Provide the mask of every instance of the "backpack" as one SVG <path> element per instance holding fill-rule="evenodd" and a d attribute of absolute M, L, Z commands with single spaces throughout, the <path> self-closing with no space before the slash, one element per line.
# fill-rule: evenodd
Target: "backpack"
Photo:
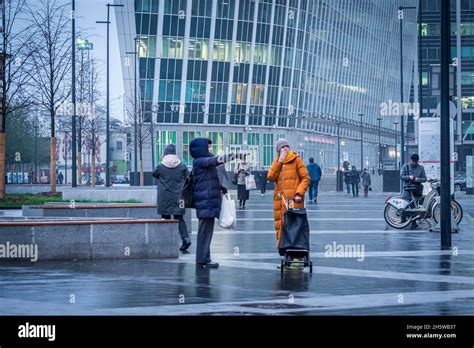
<path fill-rule="evenodd" d="M 187 177 L 183 187 L 182 194 L 182 199 L 186 208 L 195 208 L 194 194 L 193 189 L 193 170 L 188 177 Z"/>

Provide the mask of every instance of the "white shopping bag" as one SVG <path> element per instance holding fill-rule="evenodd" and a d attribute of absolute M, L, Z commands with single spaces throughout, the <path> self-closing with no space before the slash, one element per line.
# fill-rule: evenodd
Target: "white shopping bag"
<path fill-rule="evenodd" d="M 219 226 L 228 229 L 232 229 L 235 227 L 236 219 L 235 202 L 231 198 L 229 193 L 224 194 L 222 200 L 221 210 L 218 222 Z"/>
<path fill-rule="evenodd" d="M 254 176 L 255 175 L 250 175 L 245 178 L 246 188 L 246 190 L 253 190 L 257 189 L 256 182 Z"/>

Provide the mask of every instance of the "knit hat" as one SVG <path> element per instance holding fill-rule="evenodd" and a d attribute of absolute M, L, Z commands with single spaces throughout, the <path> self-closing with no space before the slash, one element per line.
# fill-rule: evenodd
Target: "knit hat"
<path fill-rule="evenodd" d="M 176 155 L 176 149 L 175 145 L 171 144 L 168 144 L 165 149 L 164 154 L 164 156 L 169 155 Z"/>
<path fill-rule="evenodd" d="M 289 143 L 287 139 L 283 138 L 282 138 L 278 140 L 275 145 L 276 151 L 278 154 L 280 150 L 280 149 L 285 146 L 289 146 Z"/>

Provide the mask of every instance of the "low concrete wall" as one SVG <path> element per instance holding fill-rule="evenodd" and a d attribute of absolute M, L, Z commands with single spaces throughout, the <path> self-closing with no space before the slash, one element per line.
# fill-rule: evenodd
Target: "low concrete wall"
<path fill-rule="evenodd" d="M 80 187 L 74 188 L 68 187 L 63 189 L 63 199 L 68 200 L 81 200 L 104 201 L 122 201 L 134 199 L 144 203 L 152 204 L 156 204 L 157 191 L 156 186 L 148 186 L 146 187 L 124 187 L 102 188 L 94 188 Z"/>
<path fill-rule="evenodd" d="M 146 259 L 177 258 L 179 254 L 179 240 L 178 225 L 177 221 L 165 222 L 158 220 L 112 220 L 106 221 L 102 220 L 50 221 L 39 221 L 35 219 L 35 221 L 26 221 L 4 222 L 0 223 L 0 245 L 37 245 L 38 261 L 67 260 L 94 260 L 117 259 Z M 0 257 L 0 262 L 9 261 L 20 261 L 15 257 Z"/>
<path fill-rule="evenodd" d="M 25 217 L 36 217 L 40 216 L 47 217 L 78 217 L 109 218 L 117 217 L 122 218 L 147 219 L 158 219 L 162 217 L 157 215 L 156 205 L 142 204 L 98 204 L 94 205 L 85 203 L 81 204 L 76 204 L 74 209 L 69 204 L 62 202 L 61 203 L 47 204 L 40 206 L 22 206 L 22 215 Z M 187 208 L 184 217 L 187 227 L 188 233 L 192 233 L 192 210 Z"/>
<path fill-rule="evenodd" d="M 11 194 L 24 194 L 28 193 L 35 194 L 46 192 L 50 192 L 51 187 L 48 183 L 48 185 L 40 184 L 7 184 L 6 187 L 6 193 Z M 71 187 L 68 185 L 61 185 L 57 184 L 57 192 L 61 192 L 66 188 Z"/>

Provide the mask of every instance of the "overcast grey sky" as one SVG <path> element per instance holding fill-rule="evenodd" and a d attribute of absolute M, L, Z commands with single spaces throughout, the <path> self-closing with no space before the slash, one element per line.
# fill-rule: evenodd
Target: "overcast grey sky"
<path fill-rule="evenodd" d="M 94 46 L 92 53 L 91 51 L 92 56 L 101 60 L 101 72 L 100 76 L 104 99 L 105 101 L 106 75 L 106 24 L 97 24 L 96 21 L 105 21 L 107 14 L 106 3 L 113 3 L 113 0 L 76 0 L 76 27 L 82 29 L 86 29 Z M 119 49 L 118 42 L 115 18 L 115 11 L 111 7 L 110 26 L 110 97 L 111 117 L 115 117 L 123 120 L 123 98 L 122 96 L 124 92 Z"/>

